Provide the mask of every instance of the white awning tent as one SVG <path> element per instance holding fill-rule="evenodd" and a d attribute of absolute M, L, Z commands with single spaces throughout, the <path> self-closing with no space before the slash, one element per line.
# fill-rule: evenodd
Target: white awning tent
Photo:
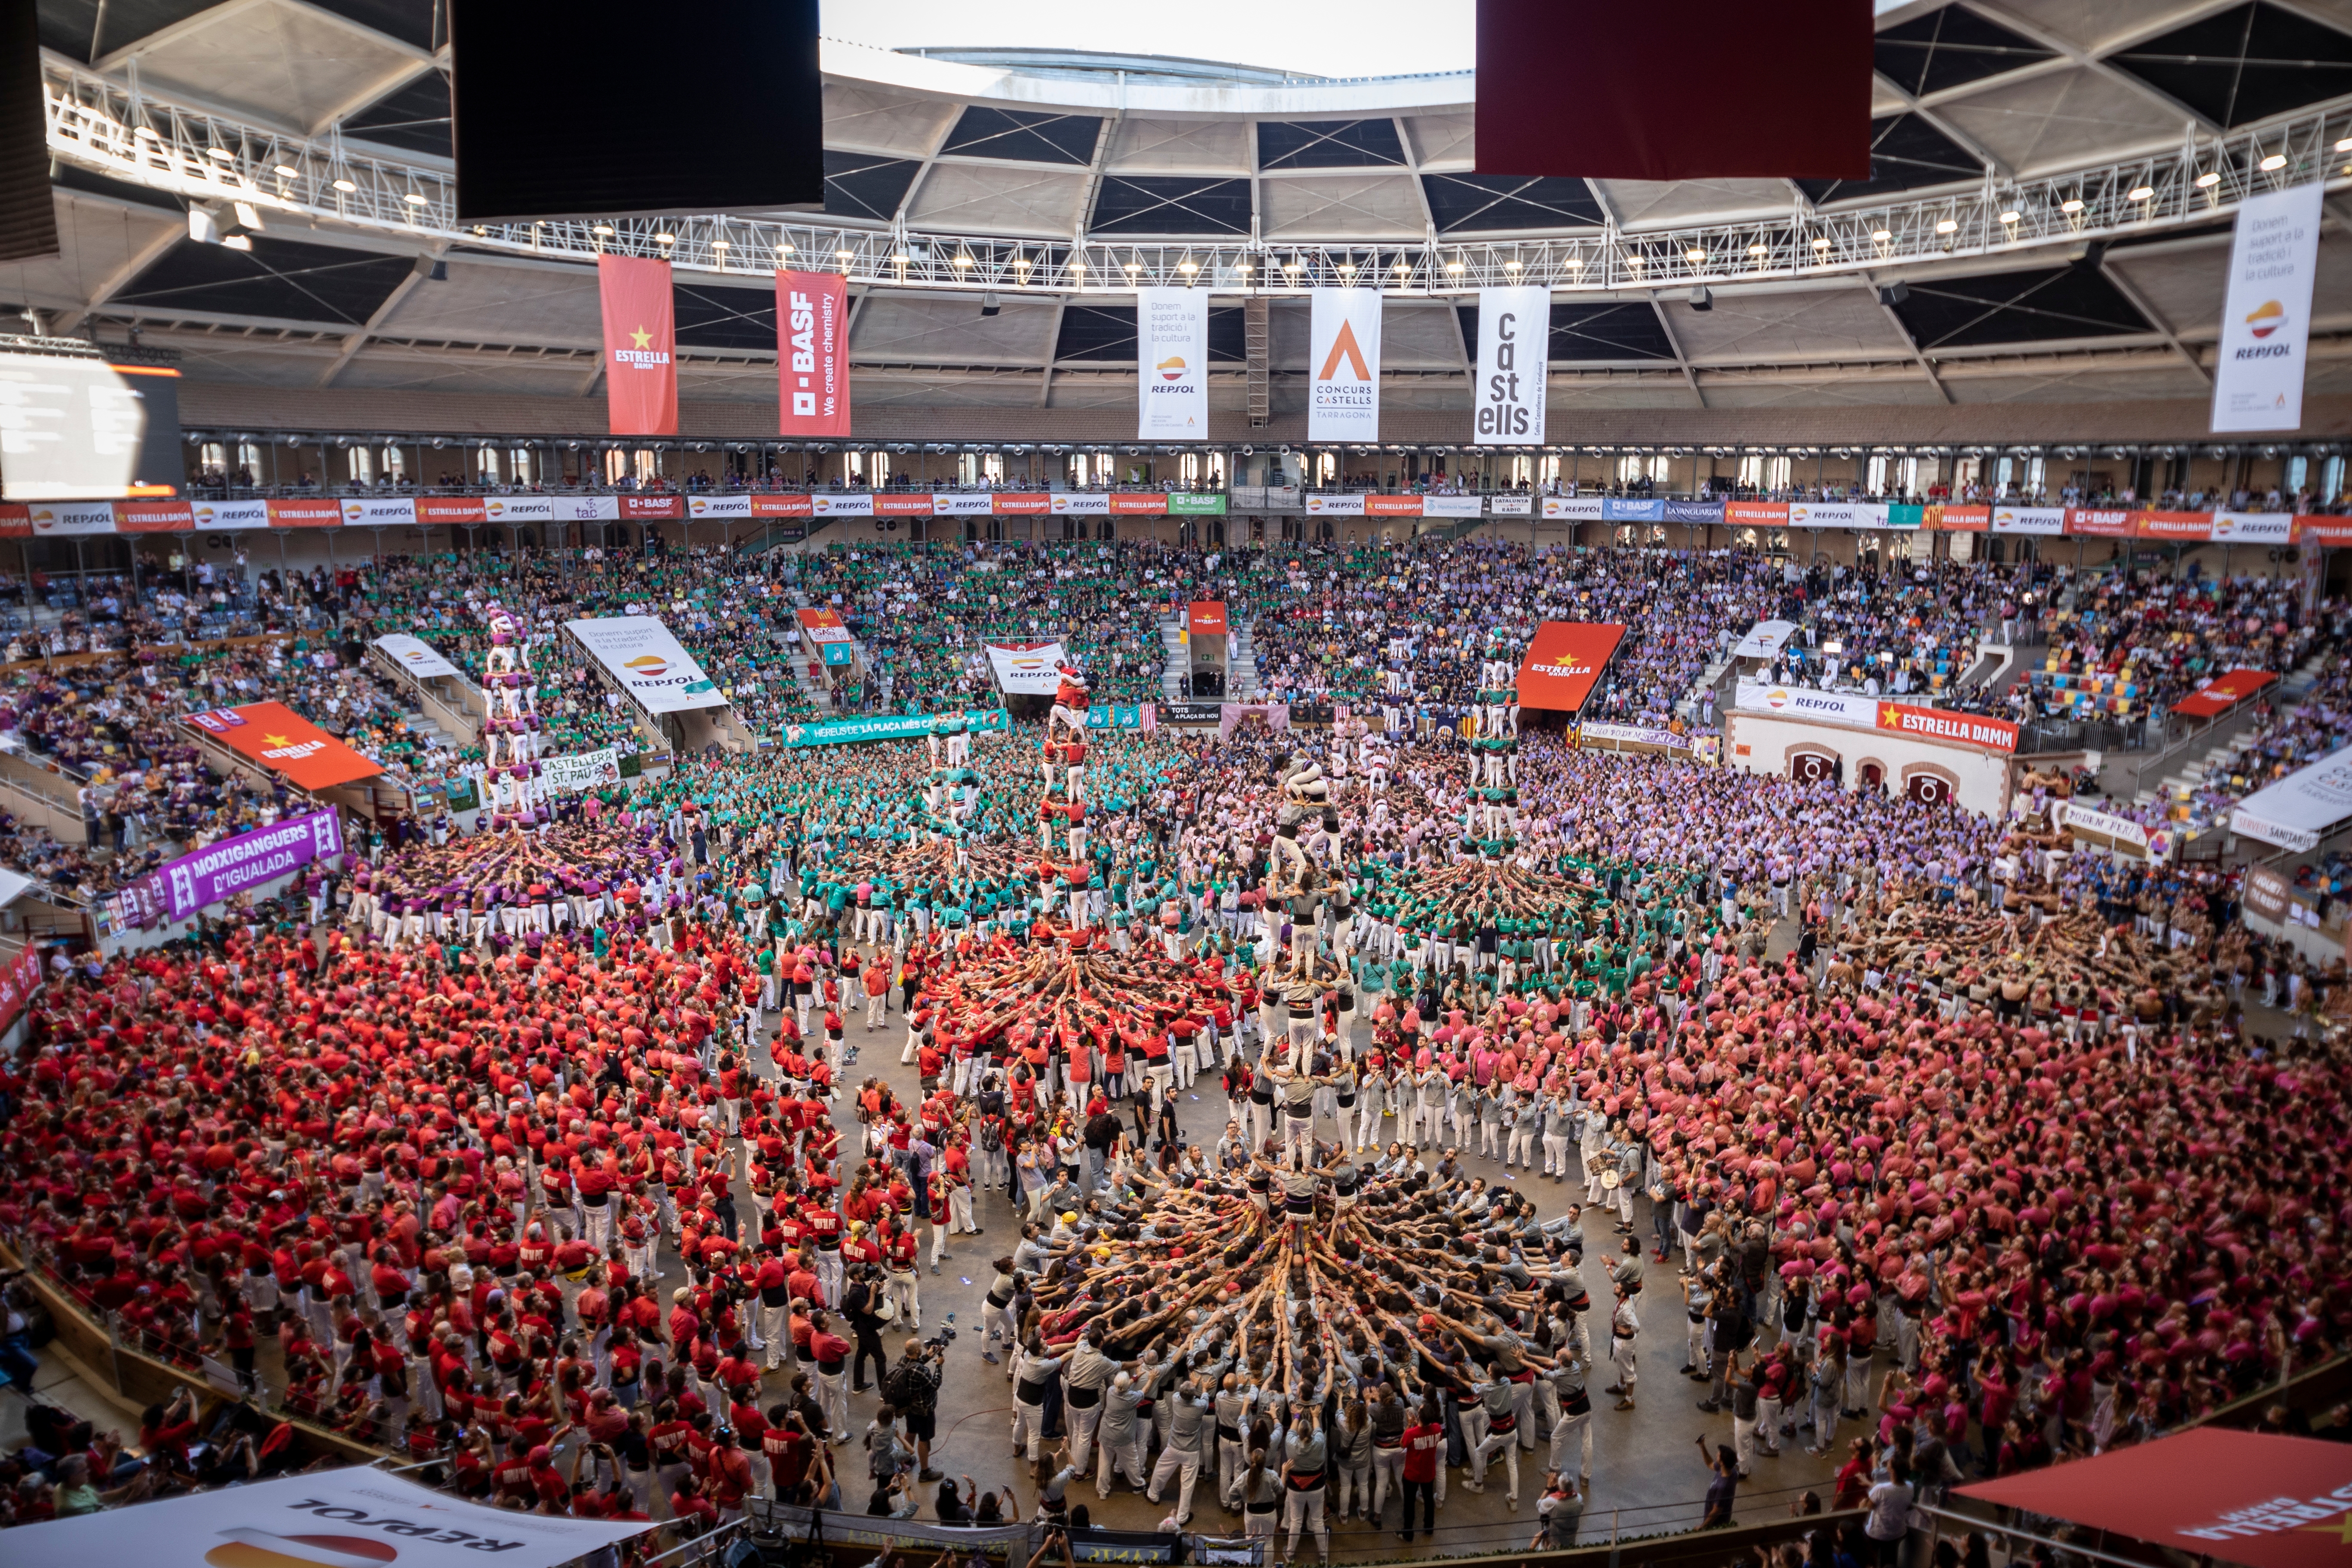
<path fill-rule="evenodd" d="M 593 1521 L 487 1508 L 362 1467 L 281 1479 L 21 1527 L 8 1533 L 14 1560 L 28 1563 L 213 1564 L 215 1568 L 463 1568 L 495 1561 L 505 1568 L 554 1568 L 656 1527 L 652 1523 Z"/>
<path fill-rule="evenodd" d="M 1762 620 L 1753 626 L 1732 651 L 1736 658 L 1770 659 L 1776 658 L 1798 628 L 1793 623 L 1780 619 Z"/>
<path fill-rule="evenodd" d="M 2313 849 L 2334 827 L 2352 818 L 2352 747 L 2344 748 L 2246 797 L 2231 813 L 2232 831 L 2298 852 Z"/>

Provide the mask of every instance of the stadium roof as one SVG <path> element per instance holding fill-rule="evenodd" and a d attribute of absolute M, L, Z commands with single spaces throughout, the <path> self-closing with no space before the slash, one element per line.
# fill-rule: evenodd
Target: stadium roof
<path fill-rule="evenodd" d="M 1277 408 L 1304 364 L 1305 284 L 1361 275 L 1389 285 L 1383 395 L 1397 409 L 1464 407 L 1477 283 L 1544 279 L 1554 286 L 1555 398 L 1592 407 L 1752 407 L 2200 397 L 2220 311 L 2231 206 L 2270 181 L 2352 174 L 2334 142 L 2352 136 L 2352 0 L 1918 0 L 1878 16 L 1873 174 L 1867 182 L 1535 180 L 1475 174 L 1468 72 L 1338 79 L 1209 61 L 1004 47 L 898 51 L 825 43 L 826 213 L 641 221 L 599 236 L 583 225 L 466 231 L 447 217 L 449 52 L 433 0 L 39 0 L 65 255 L 0 270 L 0 301 L 32 308 L 50 331 L 139 324 L 147 342 L 183 349 L 191 378 L 286 388 L 393 387 L 580 397 L 593 388 L 598 324 L 591 258 L 599 247 L 667 253 L 677 263 L 686 398 L 772 399 L 769 268 L 785 257 L 852 273 L 859 404 L 1019 408 L 1132 405 L 1131 283 L 1198 282 L 1220 294 L 1219 360 L 1238 387 L 1245 298 L 1268 297 L 1267 352 Z M 2352 392 L 2352 266 L 2331 237 L 2315 304 L 2314 393 Z M 257 198 L 263 226 L 242 251 L 189 241 L 184 208 L 232 201 Z M 1664 69 L 1660 91 L 1746 91 L 1762 113 L 1804 113 L 1805 83 L 1683 83 Z"/>

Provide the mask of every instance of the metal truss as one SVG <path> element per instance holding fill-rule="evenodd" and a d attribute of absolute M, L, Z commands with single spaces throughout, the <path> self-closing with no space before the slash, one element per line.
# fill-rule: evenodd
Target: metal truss
<path fill-rule="evenodd" d="M 264 221 L 273 213 L 410 241 L 580 262 L 608 253 L 664 257 L 684 269 L 764 281 L 776 268 L 842 272 L 857 284 L 908 289 L 1123 294 L 1141 286 L 1204 287 L 1219 293 L 1279 296 L 1317 287 L 1360 285 L 1406 297 L 1446 296 L 1502 284 L 1538 284 L 1572 295 L 1833 278 L 1974 258 L 1993 262 L 2105 240 L 2155 235 L 2228 215 L 2250 195 L 2322 179 L 2331 190 L 2352 185 L 2352 100 L 2215 138 L 2190 138 L 2171 153 L 2024 180 L 1988 178 L 1977 188 L 1818 214 L 1795 205 L 1785 218 L 1710 226 L 1395 243 L 1017 239 L 926 234 L 894 228 L 712 216 L 464 226 L 456 221 L 454 176 L 446 167 L 352 151 L 339 139 L 295 138 L 160 100 L 45 51 L 43 61 L 48 148 L 68 162 L 202 205 L 248 204 Z"/>

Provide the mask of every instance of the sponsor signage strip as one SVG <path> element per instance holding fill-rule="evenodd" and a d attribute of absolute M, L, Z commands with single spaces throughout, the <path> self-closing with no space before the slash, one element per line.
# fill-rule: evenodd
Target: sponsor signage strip
<path fill-rule="evenodd" d="M 1370 441 L 1378 439 L 1382 297 L 1378 289 L 1316 288 L 1310 291 L 1310 369 L 1308 438 L 1313 441 Z"/>
<path fill-rule="evenodd" d="M 1546 400 L 1551 298 L 1548 287 L 1485 287 L 1478 293 L 1478 348 L 1473 438 L 1475 445 L 1540 444 L 1545 440 Z"/>

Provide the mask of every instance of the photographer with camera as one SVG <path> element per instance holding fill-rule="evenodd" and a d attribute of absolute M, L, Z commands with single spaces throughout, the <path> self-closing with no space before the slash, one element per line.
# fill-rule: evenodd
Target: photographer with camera
<path fill-rule="evenodd" d="M 943 1350 L 945 1339 L 955 1331 L 950 1327 L 929 1341 L 909 1335 L 903 1342 L 901 1359 L 883 1381 L 882 1394 L 904 1417 L 908 1436 L 913 1440 L 919 1468 L 919 1480 L 936 1481 L 941 1477 L 930 1465 L 930 1445 L 936 1435 L 937 1396 L 944 1371 Z"/>

